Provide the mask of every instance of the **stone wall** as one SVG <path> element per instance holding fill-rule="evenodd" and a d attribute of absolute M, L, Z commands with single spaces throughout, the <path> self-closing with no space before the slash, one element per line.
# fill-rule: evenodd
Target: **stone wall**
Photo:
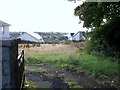
<path fill-rule="evenodd" d="M 18 53 L 18 40 L 1 40 L 0 43 L 1 41 L 0 48 L 1 52 L 2 50 L 2 60 L 0 60 L 2 64 L 2 88 L 17 88 L 18 86 L 17 84 L 18 80 L 17 82 L 18 73 L 17 75 L 18 71 L 17 73 L 18 69 L 17 71 L 18 67 L 18 63 L 17 59 Z"/>

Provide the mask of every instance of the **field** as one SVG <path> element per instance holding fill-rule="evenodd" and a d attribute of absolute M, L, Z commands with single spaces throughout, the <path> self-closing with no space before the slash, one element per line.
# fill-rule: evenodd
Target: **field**
<path fill-rule="evenodd" d="M 33 47 L 26 48 L 22 47 L 19 48 L 19 52 L 22 49 L 26 50 L 25 51 L 25 64 L 27 65 L 31 65 L 46 66 L 53 66 L 51 67 L 63 70 L 66 70 L 74 72 L 82 72 L 90 76 L 90 77 L 94 77 L 96 80 L 97 81 L 102 84 L 107 84 L 111 86 L 112 85 L 116 87 L 118 86 L 118 84 L 117 80 L 118 80 L 117 76 L 120 74 L 118 70 L 118 65 L 120 65 L 116 62 L 112 62 L 112 58 L 108 58 L 96 56 L 93 56 L 86 53 L 80 48 L 83 47 L 83 44 L 79 44 L 79 46 L 73 43 L 71 44 L 41 44 L 38 48 L 37 46 Z M 111 61 L 109 60 L 107 59 L 111 59 Z M 78 85 L 75 87 L 79 87 Z M 26 70 L 28 70 L 27 68 Z"/>
<path fill-rule="evenodd" d="M 72 54 L 76 52 L 77 50 L 78 49 L 74 47 L 74 46 L 66 44 L 41 44 L 39 47 L 35 46 L 37 47 L 24 48 L 20 48 L 20 50 L 23 49 L 25 50 L 25 56 L 34 55 L 32 54 L 36 55 L 34 54 L 40 54 L 38 55 L 43 54 Z"/>

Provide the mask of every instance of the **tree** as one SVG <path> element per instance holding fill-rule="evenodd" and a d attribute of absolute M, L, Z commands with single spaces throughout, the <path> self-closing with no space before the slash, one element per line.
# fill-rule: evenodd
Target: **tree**
<path fill-rule="evenodd" d="M 115 56 L 120 57 L 120 47 L 119 49 L 120 43 L 119 45 L 120 37 L 120 32 L 119 28 L 120 20 L 120 3 L 118 2 L 84 2 L 83 4 L 75 8 L 74 13 L 75 16 L 79 16 L 80 21 L 84 21 L 83 27 L 90 28 L 92 29 L 92 33 L 91 31 L 90 34 L 91 39 L 89 45 L 90 43 L 90 47 L 89 52 L 100 55 L 100 54 L 110 56 Z"/>

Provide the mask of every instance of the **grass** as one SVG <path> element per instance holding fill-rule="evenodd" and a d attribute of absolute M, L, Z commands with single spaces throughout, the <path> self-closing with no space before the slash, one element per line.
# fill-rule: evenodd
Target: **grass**
<path fill-rule="evenodd" d="M 43 73 L 47 73 L 47 70 L 40 68 L 26 68 L 25 66 L 25 70 L 33 72 Z"/>
<path fill-rule="evenodd" d="M 118 65 L 120 65 L 116 62 L 112 62 L 112 59 L 111 61 L 107 59 L 111 59 L 109 58 L 101 57 L 97 56 L 93 56 L 86 53 L 82 53 L 78 54 L 80 53 L 76 54 L 70 55 L 65 54 L 67 55 L 61 54 L 50 54 L 34 55 L 29 56 L 31 57 L 26 57 L 25 61 L 26 61 L 27 64 L 38 65 L 51 65 L 58 68 L 63 69 L 76 69 L 78 71 L 83 70 L 89 73 L 97 76 L 101 75 L 105 75 L 112 76 L 118 75 L 120 74 L 118 70 Z"/>
<path fill-rule="evenodd" d="M 120 64 L 116 63 L 118 62 L 113 62 L 107 59 L 111 59 L 109 58 L 102 57 L 90 55 L 85 53 L 83 53 L 80 55 L 81 61 L 81 67 L 85 70 L 86 70 L 92 74 L 97 75 L 102 75 L 115 76 L 120 74 L 119 70 L 118 72 L 118 67 Z"/>
<path fill-rule="evenodd" d="M 83 88 L 83 87 L 79 85 L 77 81 L 76 82 L 75 78 L 67 76 L 65 76 L 64 79 L 65 83 L 66 81 L 67 83 L 70 87 L 71 88 Z"/>
<path fill-rule="evenodd" d="M 25 57 L 25 64 L 32 65 L 50 65 L 50 66 L 62 69 L 73 69 L 78 71 L 84 71 L 89 74 L 100 77 L 98 76 L 102 75 L 109 76 L 116 76 L 120 75 L 120 72 L 118 70 L 120 64 L 116 62 L 112 62 L 114 61 L 113 58 L 111 58 L 96 56 L 91 55 L 84 52 L 78 51 L 79 50 L 75 48 L 74 45 L 66 45 L 58 44 L 54 46 L 50 45 L 46 44 L 48 45 L 42 45 L 41 47 L 37 47 L 33 48 L 25 49 L 26 50 Z"/>
<path fill-rule="evenodd" d="M 35 65 L 41 65 L 39 64 L 43 65 L 41 64 L 46 64 L 55 62 L 59 60 L 67 60 L 68 58 L 68 56 L 63 54 L 41 54 L 43 55 L 39 54 L 41 55 L 37 54 L 38 55 L 34 54 L 36 55 L 26 56 L 25 59 L 26 64 L 28 64 L 32 65 L 30 64 Z"/>
<path fill-rule="evenodd" d="M 25 79 L 25 84 L 24 88 L 32 88 L 34 90 L 34 88 L 37 88 L 36 84 L 34 84 L 36 83 L 28 79 Z"/>
<path fill-rule="evenodd" d="M 63 69 L 71 70 L 79 72 L 84 72 L 94 76 L 98 79 L 102 80 L 104 83 L 105 79 L 104 77 L 109 77 L 106 80 L 110 79 L 109 80 L 111 83 L 111 80 L 116 81 L 116 86 L 117 84 L 117 80 L 116 78 L 120 75 L 120 71 L 118 71 L 118 69 L 120 65 L 120 63 L 114 61 L 118 61 L 113 59 L 115 58 L 108 57 L 105 57 L 95 56 L 85 53 L 84 51 L 82 52 L 75 48 L 73 44 L 71 47 L 70 43 L 67 47 L 67 45 L 61 45 L 63 44 L 58 45 L 58 44 L 54 46 L 50 45 L 46 44 L 48 45 L 43 45 L 40 47 L 28 48 L 30 49 L 25 48 L 25 64 L 32 65 L 48 65 L 56 68 Z M 65 81 L 69 84 L 71 88 L 77 88 L 81 87 L 75 81 L 68 78 Z M 55 75 L 47 73 L 44 73 L 46 76 L 50 78 L 54 78 L 55 76 Z M 47 72 L 43 70 L 38 70 L 39 68 L 36 70 L 37 69 L 32 69 L 32 71 L 39 72 Z M 25 69 L 28 70 L 30 69 Z"/>

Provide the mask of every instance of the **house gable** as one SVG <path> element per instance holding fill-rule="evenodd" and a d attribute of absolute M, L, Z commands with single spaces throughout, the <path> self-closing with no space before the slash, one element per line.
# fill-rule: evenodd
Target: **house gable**
<path fill-rule="evenodd" d="M 84 31 L 81 31 L 77 32 L 77 33 L 73 35 L 72 40 L 77 41 L 84 40 L 88 40 L 88 37 L 86 36 Z"/>
<path fill-rule="evenodd" d="M 31 41 L 35 42 L 39 42 L 39 40 L 33 36 L 27 33 L 23 33 L 23 34 L 16 38 L 20 38 L 22 40 Z"/>

